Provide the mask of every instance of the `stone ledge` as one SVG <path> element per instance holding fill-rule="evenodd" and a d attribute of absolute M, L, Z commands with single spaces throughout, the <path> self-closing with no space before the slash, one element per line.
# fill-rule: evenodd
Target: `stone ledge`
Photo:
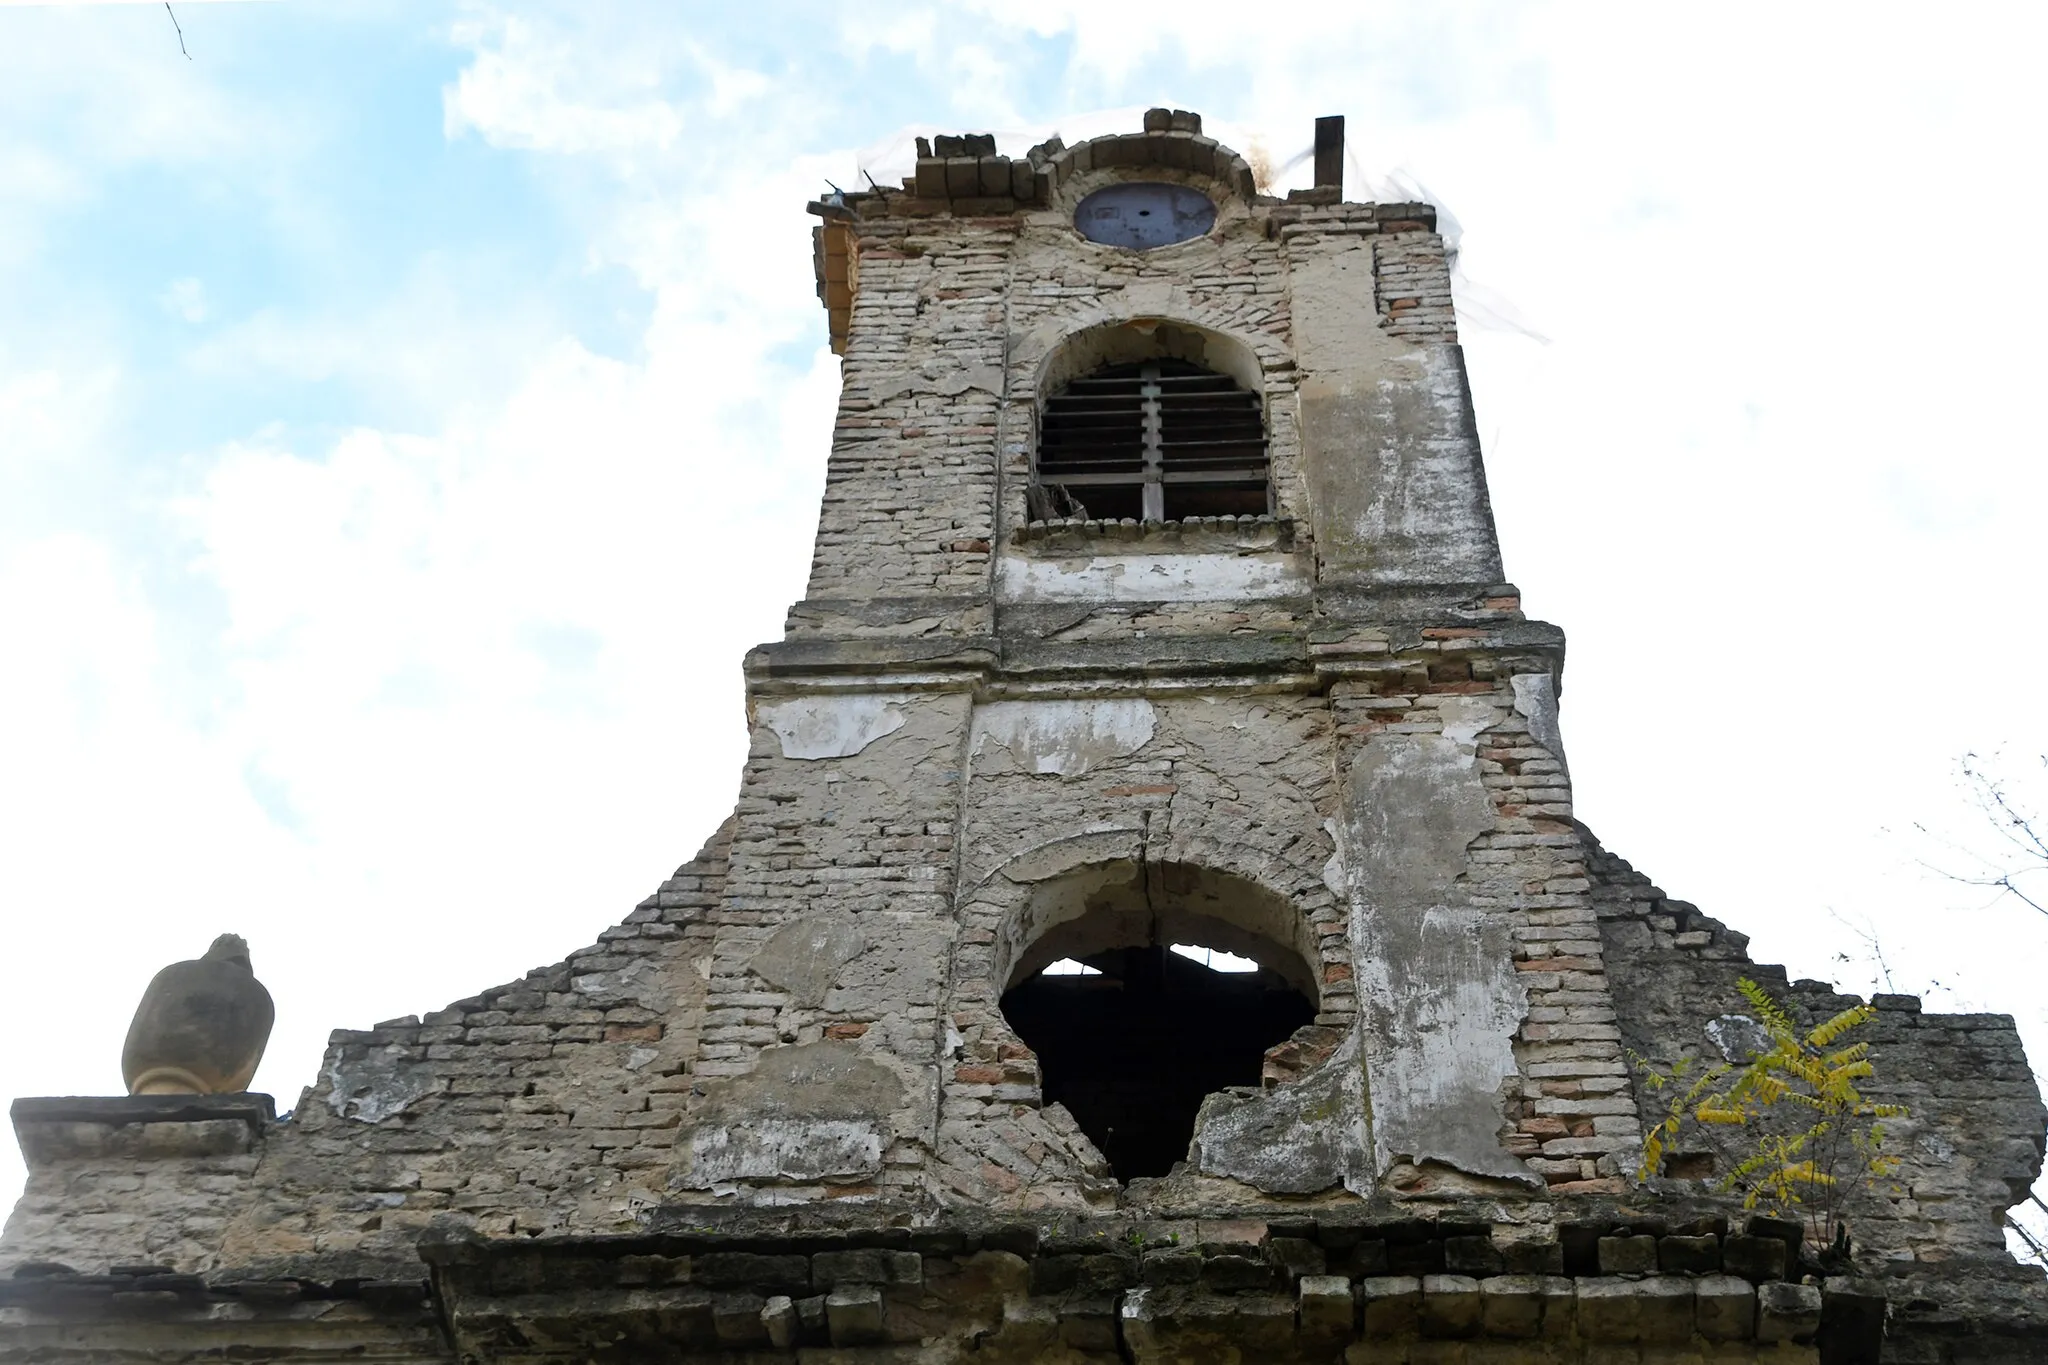
<path fill-rule="evenodd" d="M 1009 544 L 1056 548 L 1071 545 L 1096 551 L 1101 542 L 1110 541 L 1146 549 L 1216 548 L 1227 542 L 1233 547 L 1244 541 L 1291 549 L 1297 533 L 1294 520 L 1265 514 L 1182 518 L 1163 521 L 1141 521 L 1132 518 L 1116 519 L 1060 518 L 1030 521 L 1010 533 Z"/>
<path fill-rule="evenodd" d="M 221 1119 L 238 1119 L 259 1127 L 275 1120 L 274 1097 L 253 1091 L 205 1095 L 156 1095 L 23 1097 L 13 1100 L 9 1114 L 18 1128 L 23 1122 L 86 1122 L 112 1124 L 203 1121 Z"/>
<path fill-rule="evenodd" d="M 26 1163 L 33 1169 L 64 1161 L 114 1158 L 138 1161 L 229 1156 L 249 1151 L 275 1119 L 274 1099 L 265 1093 L 237 1092 L 217 1095 L 154 1095 L 83 1097 L 25 1097 L 14 1100 L 10 1112 L 18 1142 Z"/>

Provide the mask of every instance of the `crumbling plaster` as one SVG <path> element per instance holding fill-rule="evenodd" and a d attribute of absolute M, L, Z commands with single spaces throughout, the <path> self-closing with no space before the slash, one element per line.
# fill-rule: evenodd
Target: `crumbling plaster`
<path fill-rule="evenodd" d="M 906 695 L 869 693 L 829 694 L 777 698 L 757 704 L 757 722 L 776 734 L 784 758 L 807 760 L 848 757 L 859 753 L 869 745 L 902 727 Z"/>
<path fill-rule="evenodd" d="M 898 1071 L 842 1042 L 820 1041 L 764 1050 L 757 1066 L 746 1074 L 710 1083 L 678 1137 L 672 1187 L 720 1190 L 740 1181 L 813 1182 L 822 1179 L 874 1176 L 881 1167 L 888 1117 L 903 1107 L 910 1087 Z"/>
<path fill-rule="evenodd" d="M 1039 558 L 1015 553 L 1002 554 L 997 565 L 997 598 L 1009 602 L 1193 602 L 1224 603 L 1304 596 L 1311 580 L 1294 555 L 1279 550 L 1262 554 L 1230 553 L 1102 554 L 1084 560 Z"/>
<path fill-rule="evenodd" d="M 1134 754 L 1154 737 L 1156 714 L 1152 703 L 1142 697 L 1125 699 L 992 702 L 975 707 L 970 754 L 987 771 L 1000 765 L 999 752 L 1020 770 L 1029 773 L 1076 777 L 1099 765 Z"/>

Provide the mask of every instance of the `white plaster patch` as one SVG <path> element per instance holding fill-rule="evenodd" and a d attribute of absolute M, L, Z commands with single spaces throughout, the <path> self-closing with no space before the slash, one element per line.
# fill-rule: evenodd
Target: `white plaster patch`
<path fill-rule="evenodd" d="M 440 1090 L 443 1081 L 428 1066 L 411 1061 L 405 1048 L 394 1044 L 355 1060 L 338 1059 L 327 1068 L 330 1087 L 328 1103 L 336 1114 L 372 1125 L 400 1113 L 416 1101 Z"/>
<path fill-rule="evenodd" d="M 615 971 L 581 974 L 571 978 L 572 989 L 596 1004 L 632 1003 L 654 1011 L 666 1011 L 673 1003 L 674 994 L 661 968 L 652 961 L 641 959 Z"/>
<path fill-rule="evenodd" d="M 1335 819 L 1325 819 L 1324 829 L 1331 837 L 1335 850 L 1323 868 L 1322 875 L 1323 882 L 1333 895 L 1343 899 L 1348 893 L 1348 884 L 1344 853 L 1344 841 L 1341 827 Z"/>
<path fill-rule="evenodd" d="M 1106 555 L 1080 559 L 1040 559 L 1005 553 L 997 563 L 997 589 L 1000 599 L 1018 602 L 1079 601 L 1083 600 L 1199 602 L 1273 598 L 1304 594 L 1308 589 L 1301 566 L 1288 553 L 1193 553 Z"/>
<path fill-rule="evenodd" d="M 1154 708 L 1147 699 L 1008 701 L 979 705 L 974 712 L 972 752 L 978 756 L 989 743 L 1004 748 L 1021 768 L 1035 773 L 1074 777 L 1106 761 L 1131 755 L 1152 739 L 1156 722 Z"/>
<path fill-rule="evenodd" d="M 1143 827 L 1091 820 L 1072 832 L 1011 858 L 996 870 L 999 874 L 1013 883 L 1026 884 L 1048 881 L 1082 867 L 1134 856 L 1143 839 Z"/>
<path fill-rule="evenodd" d="M 781 698 L 759 704 L 756 718 L 777 735 L 785 758 L 803 760 L 841 758 L 856 755 L 874 742 L 904 727 L 903 709 L 909 698 L 907 694 L 862 693 Z"/>
<path fill-rule="evenodd" d="M 1359 1033 L 1350 1031 L 1332 1055 L 1302 1079 L 1277 1091 L 1250 1096 L 1226 1091 L 1210 1095 L 1198 1114 L 1191 1155 L 1205 1173 L 1243 1180 L 1268 1193 L 1309 1194 L 1340 1185 L 1362 1195 L 1371 1192 L 1375 1173 Z"/>
<path fill-rule="evenodd" d="M 1708 1022 L 1704 1031 L 1728 1063 L 1744 1066 L 1756 1055 L 1768 1052 L 1773 1044 L 1768 1031 L 1754 1020 L 1744 1015 L 1726 1014 Z"/>
<path fill-rule="evenodd" d="M 1558 699 L 1556 695 L 1554 678 L 1549 673 L 1513 675 L 1511 679 L 1516 711 L 1527 719 L 1531 736 L 1563 766 L 1566 762 L 1561 739 Z"/>
<path fill-rule="evenodd" d="M 1449 697 L 1438 706 L 1443 736 L 1467 750 L 1465 760 L 1468 765 L 1472 760 L 1471 748 L 1479 735 L 1496 724 L 1501 717 L 1499 709 L 1481 699 L 1469 697 Z"/>
<path fill-rule="evenodd" d="M 689 1138 L 689 1162 L 680 1183 L 687 1188 L 702 1188 L 733 1181 L 776 1179 L 804 1180 L 872 1174 L 881 1164 L 882 1136 L 875 1122 L 856 1119 L 795 1119 L 756 1117 L 743 1124 L 699 1128 Z"/>
<path fill-rule="evenodd" d="M 1379 736 L 1368 742 L 1347 778 L 1345 848 L 1349 855 L 1352 930 L 1372 1096 L 1372 1136 L 1380 1170 L 1397 1160 L 1437 1160 L 1472 1173 L 1536 1182 L 1533 1172 L 1499 1144 L 1501 1084 L 1517 1075 L 1512 1040 L 1527 1010 L 1526 989 L 1513 967 L 1513 942 L 1506 919 L 1448 902 L 1467 863 L 1470 843 L 1493 825 L 1494 810 L 1469 749 L 1439 735 Z"/>

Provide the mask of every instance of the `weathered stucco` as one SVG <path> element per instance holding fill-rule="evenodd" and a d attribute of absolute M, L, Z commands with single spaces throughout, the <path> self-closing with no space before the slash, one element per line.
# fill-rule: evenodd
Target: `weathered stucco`
<path fill-rule="evenodd" d="M 1532 740 L 1549 751 L 1561 766 L 1566 763 L 1559 721 L 1559 703 L 1554 675 L 1547 673 L 1517 674 L 1510 680 L 1513 688 L 1515 711 L 1527 720 Z"/>
<path fill-rule="evenodd" d="M 904 1081 L 890 1070 L 842 1043 L 819 1042 L 766 1050 L 748 1075 L 711 1083 L 690 1124 L 679 1133 L 673 1185 L 685 1189 L 711 1188 L 737 1181 L 803 1181 L 873 1175 L 879 1170 L 889 1115 L 904 1102 Z"/>
<path fill-rule="evenodd" d="M 1309 583 L 1292 556 L 1278 551 L 1255 555 L 1186 553 L 1180 554 L 1106 554 L 1083 559 L 1041 559 L 1010 553 L 997 563 L 997 586 L 1001 600 L 1020 602 L 1235 602 L 1302 595 Z"/>
<path fill-rule="evenodd" d="M 868 940 L 851 917 L 820 915 L 792 921 L 776 931 L 754 954 L 749 967 L 769 984 L 787 992 L 794 1003 L 812 1007 L 820 1005 L 843 967 L 869 946 Z"/>
<path fill-rule="evenodd" d="M 1311 1195 L 1341 1188 L 1363 1196 L 1372 1193 L 1379 1167 L 1375 1159 L 1360 1031 L 1354 1029 L 1325 1061 L 1291 1087 L 1270 1095 L 1213 1094 L 1197 1119 L 1193 1153 L 1202 1173 L 1231 1179 L 1277 1194 Z"/>
<path fill-rule="evenodd" d="M 1528 1004 L 1514 965 L 1512 934 L 1504 918 L 1466 903 L 1461 888 L 1470 845 L 1495 822 L 1494 808 L 1476 770 L 1471 743 L 1444 736 L 1382 735 L 1364 745 L 1347 782 L 1345 853 L 1359 956 L 1368 1065 L 1373 1078 L 1373 1128 L 1379 1163 L 1436 1161 L 1471 1173 L 1534 1181 L 1526 1165 L 1503 1151 L 1504 1089 L 1519 1076 L 1512 1043 Z"/>
<path fill-rule="evenodd" d="M 1327 574 L 1353 574 L 1375 584 L 1495 583 L 1502 574 L 1459 347 L 1446 345 L 1412 349 L 1373 366 L 1305 374 L 1300 387 L 1302 438 L 1317 540 Z"/>
<path fill-rule="evenodd" d="M 1075 777 L 1104 762 L 1134 754 L 1153 738 L 1156 716 L 1149 700 L 1139 698 L 1096 701 L 991 702 L 975 708 L 971 755 L 985 767 L 996 760 L 992 749 L 1006 751 L 1010 761 L 1025 772 Z"/>
<path fill-rule="evenodd" d="M 785 758 L 812 760 L 848 757 L 862 752 L 867 746 L 902 727 L 904 695 L 861 694 L 828 694 L 777 699 L 761 703 L 757 709 L 758 723 L 775 733 Z"/>

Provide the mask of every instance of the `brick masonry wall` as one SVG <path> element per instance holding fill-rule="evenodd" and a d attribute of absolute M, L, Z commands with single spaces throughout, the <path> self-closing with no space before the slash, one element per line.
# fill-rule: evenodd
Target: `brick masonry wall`
<path fill-rule="evenodd" d="M 1060 1110 L 1042 1110 L 1036 1061 L 997 1008 L 1020 950 L 1029 947 L 1031 910 L 1070 877 L 1083 887 L 1091 871 L 1112 864 L 1210 869 L 1274 891 L 1302 924 L 1290 947 L 1314 977 L 1319 1012 L 1308 1041 L 1327 1053 L 1326 1037 L 1350 1028 L 1356 1013 L 1344 912 L 1323 877 L 1335 847 L 1321 826 L 1334 808 L 1328 708 L 1312 697 L 1208 697 L 1098 703 L 1008 703 L 1008 708 L 1042 708 L 1026 726 L 1005 727 L 1002 708 L 984 712 L 971 753 L 972 767 L 958 914 L 960 937 L 946 1009 L 957 1038 L 943 1092 L 938 1177 L 953 1196 L 995 1206 L 1113 1200 L 1099 1157 Z M 1046 1175 L 1071 1183 L 1067 1190 L 1040 1188 Z M 1119 730 L 1103 721 L 1104 713 L 1128 721 Z M 1226 1197 L 1258 1196 L 1236 1187 Z"/>
<path fill-rule="evenodd" d="M 1938 1260 L 1964 1254 L 1998 1254 L 2003 1247 L 2002 1212 L 2023 1197 L 2040 1172 L 2047 1113 L 2010 1015 L 1926 1015 L 1916 997 L 1879 994 L 1877 1018 L 1854 1036 L 1870 1043 L 1874 1077 L 1865 1090 L 1873 1100 L 1905 1104 L 1910 1116 L 1887 1123 L 1887 1148 L 1904 1163 L 1897 1174 L 1876 1184 L 1849 1210 L 1857 1239 L 1889 1255 Z M 1717 1017 L 1750 1013 L 1735 984 L 1744 976 L 1758 981 L 1809 1027 L 1861 1001 L 1817 981 L 1788 982 L 1784 968 L 1750 961 L 1746 936 L 1665 893 L 1580 827 L 1602 937 L 1607 946 L 1622 1037 L 1627 1047 L 1665 1068 L 1682 1055 L 1710 1064 L 1722 1058 L 1704 1028 Z"/>
<path fill-rule="evenodd" d="M 1028 202 L 854 195 L 843 395 L 807 599 L 792 609 L 788 640 L 749 657 L 751 745 L 734 816 L 707 848 L 592 948 L 440 1012 L 337 1035 L 320 1081 L 253 1151 L 156 1162 L 98 1155 L 41 1164 L 0 1248 L 0 1268 L 49 1255 L 89 1270 L 134 1259 L 335 1279 L 402 1273 L 423 1230 L 444 1217 L 491 1237 L 618 1233 L 751 1201 L 884 1210 L 991 1207 L 1071 1213 L 1125 1201 L 1162 1212 L 1488 1198 L 1548 1219 L 1551 1209 L 1625 1193 L 1641 1131 L 1622 1048 L 1683 1047 L 1742 958 L 1736 937 L 1692 922 L 1575 826 L 1553 700 L 1564 644 L 1503 585 L 1456 348 L 1444 248 L 1426 208 L 1273 201 L 1224 185 L 1216 234 L 1143 256 L 1075 243 L 1070 205 L 1111 173 L 1075 150 Z M 1115 1189 L 1094 1146 L 1041 1093 L 1038 1063 L 1000 1014 L 999 995 L 1057 917 L 1129 866 L 1179 878 L 1174 892 L 1299 963 L 1319 1014 L 1269 1061 L 1258 1091 L 1211 1100 L 1182 1171 L 1133 1194 Z M 1275 502 L 1272 521 L 1165 528 L 1028 528 L 1024 497 L 1041 383 L 1077 336 L 1164 321 L 1214 336 L 1265 393 Z M 1928 1114 L 1910 1200 L 1889 1211 L 1894 1244 L 1926 1254 L 1989 1245 L 1991 1205 L 2038 1161 L 2039 1106 L 2007 1023 L 1937 1020 L 1888 1008 L 1883 1031 Z M 1323 384 L 1323 447 L 1308 440 L 1309 381 Z"/>
<path fill-rule="evenodd" d="M 1494 826 L 1471 843 L 1459 887 L 1467 903 L 1505 922 L 1513 943 L 1513 967 L 1528 1001 L 1513 1043 L 1520 1081 L 1506 1103 L 1506 1145 L 1559 1194 L 1620 1192 L 1642 1139 L 1635 1098 L 1628 1086 L 1590 885 L 1572 817 L 1571 791 L 1560 757 L 1536 739 L 1499 662 L 1455 651 L 1468 640 L 1453 638 L 1417 642 L 1446 652 L 1390 662 L 1380 678 L 1333 687 L 1332 704 L 1340 732 L 1354 749 L 1375 734 L 1440 735 L 1446 730 L 1446 702 L 1460 709 L 1466 725 L 1475 705 L 1489 711 L 1487 727 L 1475 736 L 1474 761 L 1495 810 Z M 1431 1187 L 1432 1177 L 1420 1172 L 1408 1177 L 1419 1190 Z"/>
<path fill-rule="evenodd" d="M 1393 206 L 1402 216 L 1379 222 L 1373 205 L 1225 201 L 1217 231 L 1206 237 L 1154 252 L 1135 253 L 1078 241 L 1070 224 L 1074 204 L 1119 173 L 1099 168 L 1067 176 L 1045 205 L 1014 205 L 1011 215 L 934 216 L 929 202 L 907 196 L 863 196 L 854 238 L 858 280 L 843 367 L 843 386 L 807 602 L 792 613 L 792 632 L 846 635 L 899 633 L 914 619 L 922 632 L 975 633 L 989 623 L 971 604 L 988 593 L 990 558 L 1027 519 L 1026 497 L 1044 369 L 1055 351 L 1089 329 L 1160 319 L 1227 337 L 1254 356 L 1266 407 L 1275 510 L 1307 534 L 1309 497 L 1297 430 L 1289 260 L 1330 237 L 1364 249 L 1381 331 L 1401 342 L 1456 342 L 1444 248 L 1427 206 Z M 1161 170 L 1162 177 L 1200 183 L 1192 173 Z M 904 604 L 893 613 L 874 608 L 873 599 Z"/>
<path fill-rule="evenodd" d="M 709 951 L 705 912 L 718 899 L 730 826 L 599 942 L 562 962 L 428 1015 L 334 1034 L 323 1073 L 288 1120 L 271 1126 L 258 1146 L 162 1160 L 120 1150 L 37 1165 L 0 1246 L 0 1269 L 34 1258 L 100 1272 L 108 1265 L 159 1263 L 187 1272 L 236 1267 L 255 1273 L 373 1275 L 417 1262 L 412 1245 L 431 1220 L 449 1213 L 493 1235 L 632 1228 L 661 1190 L 705 1015 L 696 955 Z"/>
<path fill-rule="evenodd" d="M 936 214 L 915 198 L 868 200 L 846 234 L 851 299 L 842 390 L 808 598 L 792 611 L 791 637 L 826 641 L 990 632 L 1020 661 L 1036 650 L 1065 676 L 1122 677 L 1155 712 L 1156 733 L 1073 774 L 1035 771 L 986 741 L 985 708 L 963 691 L 886 692 L 891 647 L 861 655 L 867 677 L 836 673 L 813 715 L 802 682 L 756 687 L 754 738 L 734 818 L 713 847 L 598 945 L 525 979 L 427 1016 L 337 1036 L 327 1073 L 234 1192 L 217 1250 L 190 1249 L 195 1260 L 394 1255 L 432 1219 L 452 1213 L 492 1235 L 624 1229 L 660 1201 L 714 1201 L 765 1179 L 779 1199 L 918 1197 L 1076 1206 L 1110 1199 L 1098 1155 L 1061 1112 L 1039 1106 L 1035 1063 L 996 1012 L 995 939 L 1016 932 L 1013 869 L 1064 829 L 1136 831 L 1147 858 L 1236 875 L 1289 905 L 1320 1016 L 1268 1074 L 1273 1095 L 1360 1065 L 1337 1049 L 1359 1018 L 1357 939 L 1335 858 L 1345 765 L 1367 733 L 1441 733 L 1440 702 L 1487 693 L 1501 736 L 1465 746 L 1499 808 L 1459 896 L 1512 928 L 1518 953 L 1564 959 L 1575 902 L 1543 821 L 1569 806 L 1552 759 L 1524 744 L 1504 674 L 1425 657 L 1391 683 L 1324 690 L 1309 664 L 1315 555 L 1294 399 L 1290 259 L 1327 230 L 1356 246 L 1381 231 L 1372 206 L 1250 201 L 1230 187 L 1216 235 L 1149 254 L 1075 244 L 1071 205 L 1116 174 L 1082 157 L 1046 202 L 993 213 Z M 1247 601 L 1229 587 L 1177 589 L 1169 601 L 997 601 L 990 565 L 1022 524 L 1041 375 L 1075 335 L 1160 318 L 1230 339 L 1265 395 L 1276 510 L 1293 585 L 1281 599 Z M 1597 950 L 1571 957 L 1575 973 L 1518 973 L 1536 1012 L 1512 1046 L 1527 1065 L 1600 1059 L 1597 1012 Z M 1583 1078 L 1527 1075 L 1488 1120 L 1532 1156 L 1534 1140 L 1582 1144 L 1549 1178 L 1565 1186 L 1609 1175 L 1581 1128 L 1625 1117 L 1573 1113 L 1561 1138 L 1543 1128 L 1572 1104 L 1611 1110 L 1614 1100 L 1561 1091 Z M 875 1133 L 860 1115 L 793 1113 L 790 1087 L 748 1090 L 766 1058 L 804 1049 L 884 1096 Z M 728 1115 L 761 1104 L 791 1131 L 877 1145 L 806 1176 L 806 1157 L 730 1145 L 770 1141 Z M 1420 220 L 1401 220 L 1402 250 L 1369 257 L 1399 291 L 1437 271 L 1425 303 L 1449 288 Z M 773 719 L 789 707 L 839 726 L 857 711 L 873 731 L 813 754 Z M 1231 559 L 1249 531 L 1201 528 L 1188 543 L 1105 547 Z M 1189 685 L 1170 676 L 1229 656 L 1266 682 Z M 1190 1176 L 1196 1197 L 1259 1197 L 1226 1170 Z M 1420 322 L 1404 306 L 1381 331 Z M 1090 553 L 1019 544 L 1024 555 Z M 831 702 L 851 685 L 866 702 Z"/>
<path fill-rule="evenodd" d="M 1443 238 L 1416 220 L 1392 220 L 1382 225 L 1382 234 L 1373 239 L 1375 277 L 1378 283 L 1378 306 L 1389 335 L 1420 340 L 1456 342 L 1457 332 Z"/>
<path fill-rule="evenodd" d="M 991 536 L 999 374 L 1003 357 L 1013 224 L 998 220 L 931 224 L 903 221 L 866 224 L 857 245 L 859 277 L 808 597 L 827 600 L 967 593 L 984 589 Z"/>

